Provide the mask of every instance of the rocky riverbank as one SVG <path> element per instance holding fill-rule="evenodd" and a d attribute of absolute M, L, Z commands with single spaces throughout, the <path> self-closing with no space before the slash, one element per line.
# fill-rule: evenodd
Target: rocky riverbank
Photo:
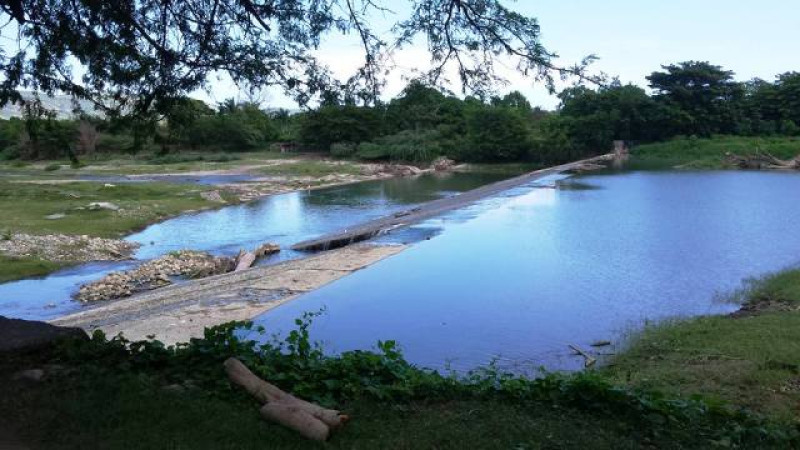
<path fill-rule="evenodd" d="M 80 236 L 60 234 L 36 235 L 20 233 L 9 233 L 0 236 L 0 254 L 11 257 L 22 258 L 35 258 L 49 261 L 67 263 L 98 261 L 113 261 L 130 259 L 140 244 L 120 240 L 94 237 L 84 235 Z"/>
<path fill-rule="evenodd" d="M 181 250 L 147 262 L 132 270 L 112 273 L 107 275 L 99 280 L 83 285 L 74 296 L 78 301 L 89 302 L 116 299 L 130 296 L 138 292 L 148 291 L 173 284 L 173 277 L 180 277 L 192 279 L 205 277 L 229 272 L 234 270 L 236 263 L 234 258 L 224 257 L 217 257 L 204 252 Z"/>

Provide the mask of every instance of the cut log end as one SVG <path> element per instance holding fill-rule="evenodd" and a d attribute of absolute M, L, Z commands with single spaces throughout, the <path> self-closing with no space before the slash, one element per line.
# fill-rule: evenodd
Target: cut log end
<path fill-rule="evenodd" d="M 262 403 L 267 404 L 262 410 L 263 416 L 280 424 L 296 430 L 308 438 L 318 440 L 325 440 L 331 430 L 341 427 L 350 417 L 337 411 L 325 408 L 298 398 L 259 378 L 254 374 L 240 361 L 234 358 L 230 358 L 224 362 L 224 367 L 229 378 L 233 383 L 242 386 L 245 390 Z M 325 426 L 324 439 L 319 425 Z"/>
<path fill-rule="evenodd" d="M 268 420 L 279 424 L 295 431 L 308 439 L 319 441 L 326 441 L 330 435 L 330 428 L 324 423 L 304 410 L 295 405 L 290 405 L 282 403 L 268 403 L 261 408 L 260 412 L 263 417 Z"/>

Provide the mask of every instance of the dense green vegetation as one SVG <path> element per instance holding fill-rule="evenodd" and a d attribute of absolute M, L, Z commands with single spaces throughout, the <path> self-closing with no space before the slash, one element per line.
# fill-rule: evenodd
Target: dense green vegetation
<path fill-rule="evenodd" d="M 376 352 L 355 351 L 327 357 L 308 335 L 309 314 L 284 341 L 246 342 L 233 338 L 234 323 L 207 330 L 205 337 L 182 346 L 167 348 L 157 342 L 130 343 L 96 334 L 90 342 L 74 342 L 50 352 L 6 358 L 0 364 L 0 375 L 5 379 L 21 367 L 51 367 L 47 381 L 32 385 L 19 380 L 0 383 L 0 413 L 9 418 L 19 437 L 45 447 L 170 448 L 307 448 L 316 446 L 283 429 L 259 420 L 255 401 L 227 382 L 221 363 L 230 356 L 238 357 L 258 374 L 301 397 L 349 411 L 354 419 L 328 444 L 335 448 L 370 448 L 376 446 L 394 448 L 642 448 L 708 448 L 717 445 L 750 448 L 785 448 L 799 442 L 798 426 L 789 422 L 770 422 L 748 413 L 706 403 L 699 399 L 674 400 L 654 392 L 637 392 L 617 387 L 592 372 L 567 376 L 551 375 L 533 380 L 503 374 L 489 368 L 465 376 L 445 375 L 416 368 L 405 361 L 393 342 L 378 343 Z"/>
<path fill-rule="evenodd" d="M 761 137 L 739 136 L 716 136 L 710 139 L 690 138 L 676 138 L 669 141 L 638 145 L 632 149 L 631 153 L 633 157 L 629 165 L 633 168 L 666 169 L 670 168 L 697 169 L 714 169 L 726 167 L 726 155 L 730 153 L 738 155 L 752 155 L 760 153 L 768 153 L 778 158 L 787 160 L 796 157 L 800 152 L 800 136 L 767 136 Z"/>
<path fill-rule="evenodd" d="M 617 381 L 645 389 L 655 389 L 680 398 L 690 398 L 700 394 L 713 401 L 736 405 L 784 419 L 797 418 L 800 401 L 800 318 L 800 269 L 793 269 L 750 281 L 748 288 L 734 296 L 744 302 L 742 310 L 732 316 L 703 317 L 651 326 L 634 338 L 632 346 L 619 356 L 607 370 Z"/>
<path fill-rule="evenodd" d="M 614 82 L 593 89 L 585 86 L 568 88 L 559 94 L 561 105 L 555 113 L 534 108 L 519 92 L 485 99 L 475 97 L 457 98 L 415 80 L 396 98 L 384 104 L 360 106 L 353 101 L 332 96 L 316 109 L 294 114 L 284 111 L 263 111 L 254 103 L 223 102 L 213 109 L 198 100 L 185 98 L 172 102 L 162 121 L 135 119 L 102 120 L 86 117 L 73 120 L 57 120 L 41 108 L 27 107 L 23 118 L 0 121 L 0 159 L 69 158 L 74 166 L 82 159 L 109 152 L 152 153 L 155 161 L 173 162 L 182 160 L 182 152 L 215 152 L 218 162 L 231 153 L 279 147 L 288 144 L 296 149 L 365 160 L 398 160 L 424 163 L 443 156 L 465 162 L 527 162 L 541 165 L 558 163 L 608 151 L 614 139 L 640 145 L 668 141 L 663 146 L 647 148 L 638 153 L 665 161 L 669 159 L 685 163 L 697 153 L 697 167 L 720 166 L 705 159 L 715 152 L 702 146 L 721 147 L 734 141 L 717 138 L 721 135 L 742 137 L 730 151 L 754 152 L 752 145 L 776 143 L 776 138 L 800 136 L 800 73 L 781 74 L 774 83 L 758 80 L 742 83 L 733 80 L 733 73 L 708 63 L 691 61 L 667 66 L 647 77 L 654 92 L 651 96 L 641 87 Z M 782 144 L 776 152 L 789 158 L 800 152 L 800 147 Z M 716 143 L 694 145 L 700 140 L 714 136 Z M 764 150 L 773 152 L 773 147 L 767 144 Z"/>

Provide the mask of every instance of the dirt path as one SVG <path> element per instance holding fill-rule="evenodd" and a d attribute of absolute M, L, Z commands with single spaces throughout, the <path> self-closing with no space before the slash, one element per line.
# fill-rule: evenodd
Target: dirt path
<path fill-rule="evenodd" d="M 193 281 L 116 301 L 59 318 L 51 322 L 56 325 L 81 327 L 90 332 L 99 329 L 111 336 L 121 333 L 130 340 L 141 340 L 151 336 L 168 344 L 186 342 L 193 337 L 202 337 L 204 328 L 232 321 L 249 320 L 262 313 L 291 300 L 306 292 L 311 291 L 404 250 L 405 246 L 357 245 L 271 266 L 253 268 L 245 271 L 230 273 Z"/>

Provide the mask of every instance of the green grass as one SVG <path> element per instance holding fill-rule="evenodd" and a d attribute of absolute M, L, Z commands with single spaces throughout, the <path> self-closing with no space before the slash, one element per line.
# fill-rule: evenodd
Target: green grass
<path fill-rule="evenodd" d="M 750 282 L 749 288 L 738 296 L 744 301 L 745 311 L 733 316 L 704 317 L 681 321 L 669 322 L 647 328 L 635 337 L 630 347 L 614 359 L 613 365 L 604 370 L 617 381 L 644 389 L 653 389 L 684 398 L 698 395 L 783 418 L 796 417 L 800 412 L 800 312 L 796 309 L 800 301 L 800 270 L 789 270 Z"/>
<path fill-rule="evenodd" d="M 0 283 L 19 279 L 45 275 L 63 267 L 63 264 L 32 258 L 16 258 L 0 255 Z"/>
<path fill-rule="evenodd" d="M 325 445 L 304 440 L 291 431 L 265 421 L 259 417 L 256 403 L 233 393 L 221 398 L 195 389 L 181 393 L 166 392 L 147 378 L 128 376 L 101 377 L 83 373 L 82 377 L 59 377 L 35 387 L 18 382 L 4 383 L 0 390 L 0 415 L 12 420 L 17 438 L 34 448 L 85 449 L 303 449 L 307 448 L 354 449 L 390 448 L 395 449 L 528 449 L 551 448 L 635 449 L 642 438 L 637 431 L 617 422 L 613 417 L 602 417 L 568 408 L 555 408 L 540 404 L 521 404 L 517 402 L 461 400 L 399 404 L 372 402 L 355 402 L 343 405 L 353 419 Z"/>
<path fill-rule="evenodd" d="M 0 415 L 4 432 L 33 448 L 174 449 L 327 448 L 458 449 L 465 448 L 498 449 L 631 449 L 643 448 L 705 449 L 721 443 L 744 448 L 785 448 L 798 440 L 798 427 L 785 423 L 769 423 L 751 415 L 734 413 L 694 401 L 680 402 L 617 388 L 595 375 L 551 376 L 535 380 L 503 375 L 490 368 L 467 378 L 447 377 L 409 365 L 390 342 L 379 344 L 379 352 L 351 352 L 327 357 L 308 341 L 308 314 L 283 343 L 259 347 L 233 339 L 231 332 L 240 324 L 230 324 L 207 331 L 205 336 L 179 348 L 166 349 L 159 343 L 128 343 L 119 339 L 109 341 L 99 334 L 87 343 L 77 342 L 33 354 L 7 355 L 0 359 Z M 260 376 L 301 397 L 347 412 L 352 420 L 325 445 L 305 441 L 296 434 L 259 418 L 257 401 L 226 381 L 222 360 L 236 355 Z M 47 375 L 40 383 L 13 378 L 18 369 L 45 368 Z"/>
<path fill-rule="evenodd" d="M 747 304 L 754 305 L 768 304 L 774 306 L 781 304 L 796 308 L 800 302 L 800 269 L 790 269 L 761 278 L 748 281 L 748 288 L 743 294 L 744 300 Z"/>
<path fill-rule="evenodd" d="M 65 166 L 57 173 L 62 177 L 79 174 L 133 175 L 140 174 L 157 174 L 182 172 L 232 169 L 245 165 L 256 165 L 283 159 L 301 156 L 296 154 L 284 154 L 272 151 L 265 151 L 226 153 L 200 152 L 185 151 L 164 156 L 157 156 L 153 154 L 141 154 L 136 156 L 125 154 L 100 154 L 82 157 L 81 161 L 84 166 L 77 169 L 69 167 L 70 162 L 66 160 L 38 161 L 30 163 L 15 161 L 0 162 L 0 171 L 23 174 L 38 175 L 47 167 L 56 165 Z"/>
<path fill-rule="evenodd" d="M 265 175 L 298 176 L 317 177 L 321 177 L 334 174 L 344 174 L 357 175 L 361 173 L 359 166 L 348 163 L 333 163 L 322 161 L 312 160 L 273 165 L 259 168 L 258 172 Z"/>
<path fill-rule="evenodd" d="M 118 184 L 113 187 L 105 187 L 102 183 L 80 182 L 49 184 L 0 182 L 0 229 L 35 234 L 59 233 L 107 237 L 118 237 L 139 229 L 149 224 L 177 214 L 183 211 L 210 207 L 218 205 L 200 198 L 201 189 L 195 186 L 160 183 L 142 183 Z M 77 209 L 84 208 L 91 202 L 110 202 L 120 206 L 121 211 Z M 49 220 L 44 217 L 56 213 L 67 214 L 63 219 Z"/>
<path fill-rule="evenodd" d="M 725 154 L 729 152 L 740 155 L 747 155 L 759 152 L 768 152 L 781 159 L 790 159 L 800 154 L 800 138 L 794 137 L 756 137 L 719 136 L 709 139 L 685 138 L 679 138 L 664 142 L 636 146 L 631 151 L 630 168 L 641 168 L 666 169 L 677 167 L 685 169 L 719 169 L 726 168 L 725 161 Z"/>

